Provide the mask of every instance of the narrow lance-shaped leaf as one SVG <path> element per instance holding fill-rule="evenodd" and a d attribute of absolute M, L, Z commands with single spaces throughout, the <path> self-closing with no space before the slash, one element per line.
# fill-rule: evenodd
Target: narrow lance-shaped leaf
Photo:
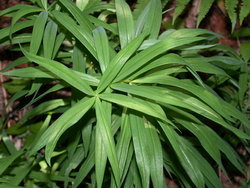
<path fill-rule="evenodd" d="M 55 109 L 59 107 L 67 105 L 67 102 L 65 100 L 61 99 L 52 99 L 54 100 L 49 100 L 42 103 L 32 109 L 28 112 L 20 119 L 20 123 L 22 123 L 28 120 L 30 117 L 39 115 Z"/>
<path fill-rule="evenodd" d="M 45 145 L 46 145 L 45 152 L 45 156 L 46 160 L 50 165 L 50 159 L 55 147 L 57 142 L 62 134 L 69 128 L 79 121 L 88 110 L 93 106 L 95 99 L 93 98 L 84 98 L 78 102 L 74 105 L 68 110 L 59 117 L 43 134 L 40 138 L 36 145 L 32 148 L 32 151 L 36 151 Z"/>
<path fill-rule="evenodd" d="M 110 56 L 109 47 L 108 38 L 105 31 L 102 27 L 97 27 L 93 32 L 94 41 L 97 53 L 97 55 L 99 62 L 102 73 L 104 73 L 106 69 L 108 66 L 110 60 Z"/>
<path fill-rule="evenodd" d="M 37 12 L 42 11 L 44 10 L 42 9 L 37 7 L 31 6 L 33 7 L 25 8 L 21 9 L 17 11 L 12 19 L 10 31 L 10 37 L 14 31 L 13 28 L 18 20 L 24 16 L 28 14 Z"/>
<path fill-rule="evenodd" d="M 93 135 L 91 142 L 92 140 L 90 147 L 89 155 L 88 156 L 84 161 L 79 170 L 76 176 L 76 177 L 73 182 L 74 182 L 73 186 L 71 187 L 76 188 L 77 188 L 83 180 L 88 174 L 94 166 L 95 162 L 95 155 L 94 157 L 95 153 L 94 151 L 95 143 L 94 144 L 95 140 L 94 136 Z"/>
<path fill-rule="evenodd" d="M 149 156 L 150 166 L 151 178 L 153 183 L 153 187 L 158 188 L 164 187 L 164 183 L 163 166 L 163 160 L 162 147 L 159 136 L 155 127 L 153 127 L 153 125 L 148 122 L 146 122 L 146 130 L 149 136 L 148 137 L 148 144 L 152 144 L 150 145 L 152 146 L 148 147 L 150 155 Z"/>
<path fill-rule="evenodd" d="M 195 112 L 223 126 L 235 134 L 239 137 L 245 139 L 250 139 L 250 138 L 247 134 L 240 130 L 229 124 L 217 113 L 208 106 L 206 105 L 202 102 L 193 97 L 180 92 L 163 89 L 159 87 L 141 86 L 137 86 L 125 84 L 113 84 L 112 88 L 117 89 L 120 91 L 128 92 L 129 93 L 143 97 L 145 97 L 149 99 L 158 101 L 158 103 L 162 102 L 168 104 L 181 107 L 181 108 L 185 108 Z"/>
<path fill-rule="evenodd" d="M 45 57 L 49 59 L 52 59 L 54 48 L 56 38 L 57 30 L 58 27 L 56 23 L 52 21 L 50 21 L 46 26 L 44 34 L 43 42 L 44 56 Z"/>
<path fill-rule="evenodd" d="M 14 33 L 15 32 L 19 31 L 25 28 L 32 26 L 34 24 L 34 20 L 27 20 L 25 21 L 19 22 L 14 25 L 14 26 L 1 29 L 0 32 L 0 40 L 1 40 L 9 36 L 10 32 Z"/>
<path fill-rule="evenodd" d="M 201 37 L 194 37 L 180 38 L 170 37 L 169 35 L 169 37 L 142 51 L 128 61 L 122 69 L 114 81 L 119 81 L 125 78 L 132 73 L 134 73 L 135 72 L 149 61 L 153 59 L 155 57 L 161 54 L 166 51 L 179 46 L 197 41 L 204 39 Z"/>
<path fill-rule="evenodd" d="M 194 123 L 179 119 L 176 119 L 177 123 L 178 122 L 188 130 L 192 132 L 198 139 L 201 143 L 201 144 L 204 148 L 215 161 L 216 161 L 220 168 L 223 168 L 221 161 L 221 157 L 220 152 L 216 144 L 215 139 L 214 134 L 208 134 L 211 132 L 203 130 L 205 129 L 203 125 L 199 125 Z"/>
<path fill-rule="evenodd" d="M 22 50 L 24 54 L 29 60 L 38 64 L 49 70 L 51 72 L 59 77 L 74 87 L 87 94 L 88 95 L 94 95 L 94 93 L 90 86 L 88 85 L 79 78 L 72 70 L 68 68 L 64 65 L 52 60 L 38 56 L 35 55 L 28 52 L 23 49 Z"/>
<path fill-rule="evenodd" d="M 15 153 L 11 155 L 0 159 L 1 166 L 0 167 L 0 174 L 1 176 L 3 172 L 11 165 L 13 161 L 23 154 L 24 151 L 22 150 L 24 149 L 20 150 Z"/>
<path fill-rule="evenodd" d="M 150 169 L 150 163 L 149 150 L 150 148 L 148 140 L 148 135 L 144 124 L 144 120 L 139 113 L 135 113 L 135 115 L 133 112 L 129 114 L 130 122 L 130 126 L 132 134 L 134 149 L 136 160 L 139 170 L 141 177 L 142 184 L 145 188 L 149 187 Z"/>
<path fill-rule="evenodd" d="M 184 144 L 187 145 L 186 149 L 191 157 L 192 157 L 196 160 L 200 170 L 201 169 L 203 170 L 201 171 L 205 179 L 207 187 L 211 184 L 212 186 L 209 187 L 222 188 L 222 185 L 214 169 L 213 168 L 203 156 L 193 147 L 192 146 L 190 143 L 183 139 Z"/>
<path fill-rule="evenodd" d="M 37 54 L 38 51 L 40 47 L 43 36 L 45 25 L 47 21 L 48 16 L 48 12 L 41 12 L 37 18 L 34 24 L 30 46 L 30 53 Z"/>
<path fill-rule="evenodd" d="M 163 110 L 158 104 L 148 101 L 143 100 L 135 97 L 131 97 L 123 95 L 118 94 L 114 94 L 110 93 L 112 94 L 100 94 L 100 98 L 107 101 L 118 104 L 125 107 L 141 112 L 154 117 L 161 119 L 161 120 L 170 124 L 172 124 L 171 121 L 168 120 Z"/>
<path fill-rule="evenodd" d="M 120 185 L 120 175 L 118 162 L 117 155 L 115 148 L 115 144 L 114 139 L 111 132 L 111 127 L 109 123 L 108 124 L 109 120 L 105 111 L 104 105 L 102 103 L 99 98 L 96 98 L 96 106 L 95 104 L 97 121 L 97 126 L 99 126 L 100 131 L 102 134 L 102 138 L 105 149 L 106 152 L 113 172 L 114 178 L 115 176 L 116 183 L 119 188 Z"/>
<path fill-rule="evenodd" d="M 131 139 L 131 133 L 129 117 L 127 110 L 126 109 L 123 113 L 121 128 L 121 133 L 117 142 L 117 154 L 119 163 L 120 173 L 123 174 L 123 172 L 125 165 L 129 148 L 130 143 Z"/>
<path fill-rule="evenodd" d="M 161 25 L 162 17 L 162 11 L 161 0 L 152 0 L 150 1 L 149 2 L 149 8 L 148 15 L 146 17 L 147 19 L 145 23 L 144 30 L 149 32 L 150 35 L 149 38 L 156 39 L 158 37 Z"/>
<path fill-rule="evenodd" d="M 100 126 L 104 126 L 103 125 L 99 125 L 99 120 L 97 123 L 96 129 L 96 133 L 95 140 L 96 138 L 95 147 L 95 165 L 96 173 L 95 171 L 97 186 L 99 188 L 101 188 L 103 183 L 104 175 L 106 167 L 107 157 L 107 152 L 105 148 L 105 144 L 108 144 L 103 139 L 102 133 L 103 134 L 102 130 Z M 111 113 L 112 107 L 110 103 L 103 101 L 102 104 L 105 108 L 106 109 L 106 113 L 105 115 L 107 120 L 107 124 L 110 125 L 111 125 Z"/>
<path fill-rule="evenodd" d="M 92 24 L 91 23 L 84 14 L 76 5 L 73 1 L 69 0 L 60 0 L 60 1 L 65 7 L 74 17 L 81 26 L 85 29 L 88 34 L 91 34 L 91 32 L 94 28 L 94 25 Z M 77 0 L 80 1 L 85 1 L 86 4 L 86 0 Z"/>
<path fill-rule="evenodd" d="M 201 172 L 202 169 L 200 170 L 196 163 L 193 163 L 193 159 L 188 156 L 185 150 L 185 146 L 182 146 L 183 143 L 181 142 L 180 137 L 174 130 L 172 127 L 166 124 L 159 122 L 160 125 L 165 135 L 168 139 L 175 152 L 176 153 L 181 164 L 193 182 L 196 186 L 197 187 L 204 188 L 205 186 L 204 178 Z"/>
<path fill-rule="evenodd" d="M 120 40 L 121 48 L 123 48 L 133 39 L 135 35 L 134 26 L 134 22 L 133 18 L 129 5 L 123 0 L 115 0 L 116 13 L 118 21 L 119 36 Z"/>
<path fill-rule="evenodd" d="M 58 11 L 53 11 L 52 13 L 57 20 L 70 32 L 82 43 L 93 56 L 97 59 L 97 56 L 96 51 L 94 45 L 93 38 L 89 32 L 85 30 L 86 29 L 76 24 L 74 20 L 66 14 Z"/>
<path fill-rule="evenodd" d="M 3 10 L 0 10 L 0 16 L 5 16 L 3 15 L 9 14 L 15 11 L 22 10 L 20 9 L 25 9 L 34 8 L 34 6 L 23 4 L 17 4 L 15 5 L 10 7 Z"/>
<path fill-rule="evenodd" d="M 102 134 L 98 125 L 97 124 L 96 130 L 96 134 L 95 139 L 96 137 L 95 148 L 95 170 L 97 185 L 98 188 L 101 188 L 102 186 L 107 161 L 107 154 L 105 150 L 105 146 L 102 138 Z"/>
<path fill-rule="evenodd" d="M 80 45 L 75 45 L 74 47 L 72 56 L 73 70 L 80 72 L 85 73 L 86 65 L 86 59 L 83 54 L 83 53 L 80 49 Z"/>
<path fill-rule="evenodd" d="M 107 69 L 103 75 L 99 84 L 96 92 L 99 93 L 105 89 L 113 80 L 119 72 L 129 58 L 130 58 L 140 45 L 145 37 L 147 36 L 145 35 L 147 34 L 143 33 L 137 37 L 132 41 L 123 49 L 114 57 L 107 68 Z"/>

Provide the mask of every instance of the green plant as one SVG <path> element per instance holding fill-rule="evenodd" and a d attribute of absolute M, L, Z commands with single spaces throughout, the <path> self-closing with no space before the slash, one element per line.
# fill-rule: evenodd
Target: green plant
<path fill-rule="evenodd" d="M 250 2 L 247 0 L 241 0 L 243 1 L 237 0 L 226 0 L 222 2 L 226 3 L 225 4 L 225 7 L 228 15 L 231 21 L 232 25 L 232 30 L 234 30 L 236 23 L 239 17 L 240 24 L 242 24 L 243 20 L 249 15 L 250 11 Z M 215 0 L 200 0 L 199 3 L 199 14 L 197 20 L 197 26 L 199 26 L 201 22 L 207 14 L 215 2 Z M 176 19 L 182 12 L 183 12 L 185 8 L 191 1 L 189 0 L 177 0 L 176 3 L 176 7 L 174 12 L 173 21 L 174 23 Z M 220 1 L 222 0 L 218 0 L 218 2 Z"/>
<path fill-rule="evenodd" d="M 231 77 L 222 69 L 229 63 L 237 70 L 243 65 L 242 60 L 235 55 L 206 57 L 201 54 L 208 49 L 215 47 L 216 34 L 207 30 L 197 29 L 168 30 L 159 35 L 162 13 L 161 0 L 150 0 L 146 6 L 139 6 L 132 12 L 125 0 L 118 0 L 107 3 L 98 0 L 92 1 L 78 1 L 77 6 L 70 0 L 60 0 L 48 5 L 46 0 L 32 1 L 38 5 L 17 5 L 0 12 L 1 16 L 12 16 L 12 23 L 10 27 L 0 30 L 0 39 L 2 44 L 20 44 L 13 49 L 21 51 L 25 55 L 1 71 L 2 74 L 27 79 L 34 82 L 23 90 L 16 92 L 10 102 L 33 95 L 30 103 L 22 106 L 36 105 L 20 119 L 19 123 L 9 128 L 1 125 L 1 134 L 0 182 L 5 186 L 26 186 L 56 187 L 70 184 L 74 187 L 82 186 L 99 187 L 134 187 L 165 187 L 165 176 L 176 178 L 183 187 L 222 187 L 213 166 L 227 172 L 223 164 L 226 161 L 240 172 L 244 171 L 245 167 L 240 158 L 230 145 L 231 143 L 222 135 L 228 134 L 241 143 L 246 143 L 250 136 L 245 133 L 249 128 L 249 122 L 245 115 L 231 105 L 220 98 L 212 88 L 215 81 L 211 79 L 204 79 L 200 73 L 210 74 L 215 79 Z M 60 90 L 66 90 L 72 93 L 70 97 L 42 101 L 40 99 Z M 25 140 L 23 148 L 17 151 L 6 134 L 12 134 Z M 27 61 L 30 67 L 5 71 Z M 18 33 L 19 30 L 33 26 L 32 33 Z M 50 87 L 45 93 L 38 92 L 44 87 Z M 241 130 L 235 125 L 239 120 L 242 124 Z M 26 20 L 17 22 L 23 16 Z"/>

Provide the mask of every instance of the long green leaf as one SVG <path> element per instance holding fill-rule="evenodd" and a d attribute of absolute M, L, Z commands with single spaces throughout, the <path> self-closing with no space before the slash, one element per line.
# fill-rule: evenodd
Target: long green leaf
<path fill-rule="evenodd" d="M 78 121 L 86 112 L 90 109 L 94 102 L 94 99 L 92 99 L 84 98 L 68 110 L 55 121 L 43 134 L 38 141 L 39 142 L 34 143 L 32 148 L 30 152 L 30 154 L 32 154 L 47 144 L 50 143 L 47 147 L 47 158 L 48 162 L 57 141 L 63 132 Z"/>
<path fill-rule="evenodd" d="M 117 154 L 119 163 L 120 173 L 120 174 L 124 174 L 124 169 L 126 162 L 127 157 L 130 143 L 131 139 L 131 133 L 129 117 L 127 112 L 123 112 L 122 122 L 121 127 L 121 133 L 118 139 L 117 144 Z"/>
<path fill-rule="evenodd" d="M 146 114 L 160 119 L 165 122 L 171 123 L 167 118 L 164 112 L 160 106 L 156 104 L 149 101 L 146 101 L 138 98 L 125 96 L 126 95 L 114 94 L 102 94 L 100 95 L 99 95 L 101 99 L 114 103 L 118 104 L 125 107 L 138 111 Z"/>
<path fill-rule="evenodd" d="M 96 130 L 96 134 L 95 139 L 96 137 L 95 146 L 95 170 L 97 185 L 98 188 L 101 188 L 102 186 L 107 161 L 107 154 L 105 150 L 105 144 L 106 144 L 103 140 L 102 135 L 102 131 L 101 133 L 100 127 L 98 124 Z"/>
<path fill-rule="evenodd" d="M 183 139 L 182 140 L 183 145 L 185 145 L 185 150 L 188 157 L 193 158 L 195 163 L 198 167 L 200 170 L 201 168 L 201 173 L 202 173 L 207 186 L 207 187 L 211 187 L 220 188 L 222 187 L 222 185 L 217 175 L 214 170 L 211 166 L 206 159 L 204 159 L 202 155 L 193 147 L 192 146 L 187 140 Z"/>
<path fill-rule="evenodd" d="M 1 158 L 0 161 L 0 165 L 1 163 L 0 168 L 0 175 L 2 175 L 2 174 L 13 162 L 13 161 L 23 154 L 24 151 L 22 150 L 20 150 L 15 153 L 11 155 L 4 158 Z"/>
<path fill-rule="evenodd" d="M 52 59 L 54 48 L 56 38 L 57 30 L 58 27 L 56 23 L 52 21 L 50 21 L 46 26 L 44 34 L 43 42 L 44 56 L 45 57 L 49 59 Z"/>
<path fill-rule="evenodd" d="M 158 188 L 164 187 L 164 183 L 163 166 L 163 158 L 162 147 L 159 136 L 158 137 L 157 131 L 148 121 L 146 124 L 146 129 L 148 133 L 148 141 L 147 143 L 152 145 L 149 147 L 148 147 L 150 154 L 149 156 L 151 177 L 152 178 L 153 186 L 153 187 Z"/>
<path fill-rule="evenodd" d="M 90 151 L 88 156 L 84 161 L 80 168 L 80 169 L 77 174 L 76 177 L 73 182 L 74 182 L 73 187 L 73 188 L 77 188 L 83 180 L 88 174 L 94 166 L 95 162 L 95 157 L 94 146 L 95 146 L 93 142 L 90 148 L 94 150 L 92 150 Z M 94 136 L 93 139 L 92 141 L 94 141 Z"/>
<path fill-rule="evenodd" d="M 170 37 L 170 36 L 165 39 L 146 49 L 139 53 L 128 61 L 124 67 L 122 69 L 114 81 L 119 81 L 125 78 L 131 74 L 132 73 L 136 72 L 136 70 L 140 68 L 155 57 L 161 54 L 166 51 L 179 46 L 197 41 L 204 39 L 201 37 L 180 38 Z"/>
<path fill-rule="evenodd" d="M 144 124 L 144 119 L 140 116 L 142 115 L 130 113 L 129 116 L 130 122 L 130 126 L 132 134 L 134 149 L 137 165 L 139 169 L 141 177 L 142 184 L 145 188 L 149 187 L 150 171 L 150 159 L 149 154 L 150 156 L 149 149 L 150 149 L 148 140 L 148 136 L 147 131 Z"/>
<path fill-rule="evenodd" d="M 60 1 L 65 7 L 74 17 L 77 21 L 88 34 L 92 34 L 91 33 L 94 28 L 94 27 L 81 10 L 77 7 L 75 3 L 70 0 L 60 0 Z"/>
<path fill-rule="evenodd" d="M 205 187 L 204 177 L 201 172 L 202 169 L 199 169 L 198 163 L 196 161 L 195 163 L 195 158 L 189 157 L 186 150 L 186 146 L 181 141 L 180 137 L 173 129 L 173 128 L 168 125 L 159 122 L 160 125 L 165 134 L 178 157 L 179 160 L 181 164 L 195 185 L 200 188 Z"/>
<path fill-rule="evenodd" d="M 114 177 L 115 177 L 116 183 L 119 188 L 120 185 L 120 176 L 119 167 L 118 163 L 117 154 L 115 150 L 115 144 L 114 139 L 111 132 L 111 126 L 110 126 L 108 117 L 104 107 L 105 107 L 103 103 L 101 102 L 99 98 L 96 98 L 96 106 L 95 104 L 97 121 L 97 126 L 99 126 L 100 131 L 102 134 L 102 139 L 109 161 L 110 162 Z"/>
<path fill-rule="evenodd" d="M 84 98 L 78 102 L 74 105 L 68 110 L 64 113 L 51 125 L 49 129 L 48 128 L 41 137 L 41 138 L 38 142 L 31 150 L 36 151 L 45 145 L 46 145 L 45 152 L 45 157 L 48 163 L 50 164 L 50 159 L 55 147 L 57 142 L 62 134 L 70 127 L 72 126 L 79 121 L 86 112 L 93 106 L 95 99 L 93 98 Z"/>
<path fill-rule="evenodd" d="M 25 9 L 34 8 L 34 6 L 23 4 L 17 4 L 15 5 L 0 11 L 0 16 L 3 16 L 10 13 L 21 9 Z"/>
<path fill-rule="evenodd" d="M 28 120 L 30 117 L 39 115 L 44 113 L 55 109 L 62 106 L 64 106 L 68 103 L 65 100 L 61 99 L 53 99 L 55 100 L 50 100 L 42 103 L 40 104 L 36 107 L 35 107 L 25 114 L 20 120 L 20 122 L 24 122 Z"/>
<path fill-rule="evenodd" d="M 58 21 L 60 23 L 70 32 L 84 45 L 93 56 L 97 59 L 97 57 L 96 50 L 95 50 L 93 38 L 89 32 L 87 32 L 85 28 L 80 26 L 76 24 L 74 20 L 66 14 L 58 11 L 53 11 L 52 13 L 54 16 Z"/>
<path fill-rule="evenodd" d="M 189 92 L 198 97 L 205 102 L 218 113 L 222 114 L 225 117 L 229 119 L 230 119 L 227 114 L 223 109 L 223 106 L 219 98 L 213 94 L 207 89 L 203 87 L 201 87 L 197 85 L 192 82 L 188 82 L 188 80 L 180 80 L 176 78 L 170 76 L 160 75 L 155 75 L 151 76 L 148 76 L 134 80 L 133 82 L 136 83 L 142 83 L 147 84 L 145 83 L 156 84 L 156 83 L 159 84 L 167 85 L 184 89 Z"/>
<path fill-rule="evenodd" d="M 72 70 L 68 68 L 64 65 L 52 60 L 38 56 L 35 55 L 28 52 L 23 49 L 22 50 L 24 54 L 30 61 L 35 62 L 40 65 L 47 69 L 51 72 L 59 77 L 74 87 L 85 93 L 89 95 L 94 95 L 94 93 L 90 86 L 86 83 L 81 80 Z"/>
<path fill-rule="evenodd" d="M 96 50 L 97 51 L 97 55 L 102 73 L 104 73 L 109 64 L 110 60 L 109 46 L 108 39 L 107 35 L 105 31 L 102 27 L 97 27 L 93 32 L 94 41 Z"/>
<path fill-rule="evenodd" d="M 74 47 L 72 56 L 73 70 L 80 72 L 85 73 L 86 65 L 86 59 L 83 54 L 83 53 L 78 45 L 75 45 Z"/>
<path fill-rule="evenodd" d="M 34 24 L 34 20 L 27 20 L 25 21 L 19 22 L 14 25 L 15 26 L 5 28 L 0 30 L 0 40 L 4 39 L 4 38 L 9 36 L 10 32 L 14 33 L 15 32 L 19 31 L 25 28 L 27 28 L 33 25 Z"/>
<path fill-rule="evenodd" d="M 115 0 L 116 13 L 118 22 L 119 36 L 121 47 L 122 48 L 123 48 L 132 41 L 135 35 L 134 26 L 134 22 L 132 14 L 129 6 L 126 2 L 125 0 Z"/>
<path fill-rule="evenodd" d="M 131 85 L 125 84 L 113 84 L 112 88 L 116 89 L 120 91 L 126 92 L 153 100 L 155 100 L 159 103 L 163 102 L 164 103 L 169 104 L 183 108 L 185 108 L 195 112 L 223 126 L 241 138 L 248 139 L 250 139 L 249 135 L 238 129 L 233 126 L 229 125 L 222 117 L 208 106 L 206 105 L 202 102 L 189 95 L 184 94 L 184 93 L 162 89 L 160 87 L 140 86 Z"/>
<path fill-rule="evenodd" d="M 160 30 L 162 18 L 162 14 L 161 9 L 162 11 L 161 1 L 159 0 L 152 0 L 148 2 L 148 4 L 143 11 L 139 17 L 136 23 L 136 35 L 138 35 L 141 31 L 143 26 L 143 31 L 145 31 L 149 33 L 150 34 L 149 38 L 156 39 L 158 36 Z"/>
<path fill-rule="evenodd" d="M 38 54 L 37 53 L 40 47 L 42 40 L 45 27 L 46 21 L 47 23 L 48 16 L 48 12 L 41 12 L 37 18 L 34 24 L 30 46 L 30 53 L 34 54 Z"/>
<path fill-rule="evenodd" d="M 96 92 L 99 93 L 105 89 L 113 80 L 119 72 L 126 62 L 133 54 L 137 49 L 142 42 L 146 35 L 147 34 L 143 33 L 141 35 L 137 37 L 131 42 L 114 57 L 110 63 L 107 69 L 103 75 L 99 84 Z"/>
<path fill-rule="evenodd" d="M 43 11 L 43 9 L 40 9 L 42 8 L 32 6 L 32 7 L 21 9 L 17 11 L 12 19 L 11 26 L 10 32 L 11 31 L 10 35 L 12 35 L 12 34 L 14 31 L 13 27 L 15 26 L 17 21 L 24 16 L 31 13 L 35 13 L 41 11 Z"/>

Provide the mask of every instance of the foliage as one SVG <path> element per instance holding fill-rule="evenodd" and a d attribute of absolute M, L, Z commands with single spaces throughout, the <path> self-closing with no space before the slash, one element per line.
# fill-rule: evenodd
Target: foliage
<path fill-rule="evenodd" d="M 239 143 L 247 144 L 249 138 L 249 119 L 231 104 L 222 99 L 213 88 L 221 80 L 232 81 L 231 70 L 236 72 L 246 65 L 244 60 L 228 48 L 228 53 L 210 57 L 203 56 L 208 51 L 222 51 L 226 49 L 215 43 L 217 35 L 211 31 L 199 29 L 168 30 L 160 34 L 161 12 L 161 0 L 148 1 L 146 6 L 138 6 L 133 12 L 124 0 L 116 0 L 108 3 L 97 0 L 89 1 L 85 4 L 80 1 L 75 4 L 70 0 L 60 0 L 48 5 L 47 0 L 33 1 L 36 5 L 17 5 L 0 12 L 1 16 L 12 16 L 11 26 L 0 30 L 1 45 L 18 44 L 14 49 L 22 52 L 24 56 L 15 61 L 3 70 L 0 74 L 27 79 L 27 88 L 15 92 L 10 102 L 19 99 L 21 102 L 24 97 L 33 96 L 28 104 L 21 104 L 25 107 L 32 105 L 32 109 L 23 116 L 16 125 L 7 128 L 4 123 L 1 127 L 1 136 L 0 181 L 3 187 L 16 186 L 66 187 L 70 184 L 74 187 L 82 186 L 99 187 L 165 187 L 165 177 L 175 177 L 183 187 L 222 187 L 214 166 L 226 172 L 225 161 L 240 172 L 244 171 L 245 167 L 241 159 L 233 149 L 229 140 L 223 135 L 229 135 Z M 23 148 L 17 152 L 7 134 L 12 134 L 25 141 Z M 41 100 L 57 91 L 70 91 L 71 97 Z M 8 70 L 27 61 L 30 67 Z M 23 28 L 33 27 L 32 33 L 19 33 Z M 242 48 L 242 56 L 246 61 L 246 56 Z M 38 92 L 44 88 L 50 88 L 45 92 Z M 209 75 L 208 80 L 202 75 Z M 23 17 L 27 19 L 18 22 Z"/>
<path fill-rule="evenodd" d="M 234 29 L 237 21 L 237 16 L 239 17 L 240 23 L 241 25 L 243 21 L 249 14 L 250 12 L 250 1 L 248 0 L 242 0 L 244 1 L 238 0 L 225 0 L 225 7 L 228 15 L 231 21 L 232 25 L 232 30 Z M 215 2 L 215 0 L 200 0 L 199 7 L 199 14 L 197 20 L 197 27 L 199 26 L 201 22 L 204 18 Z M 174 10 L 173 22 L 175 22 L 176 18 L 180 15 L 188 4 L 189 4 L 190 0 L 177 0 L 175 11 Z M 239 12 L 237 12 L 237 9 L 239 9 Z"/>

